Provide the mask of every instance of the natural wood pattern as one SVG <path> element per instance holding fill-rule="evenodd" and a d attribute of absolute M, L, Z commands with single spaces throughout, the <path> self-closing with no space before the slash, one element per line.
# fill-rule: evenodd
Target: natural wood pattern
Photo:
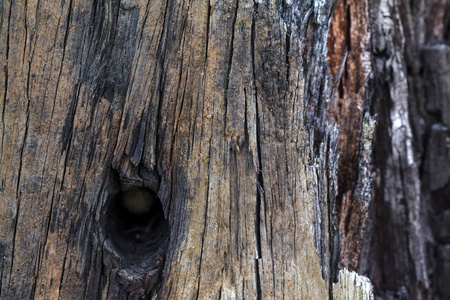
<path fill-rule="evenodd" d="M 295 3 L 239 1 L 195 2 L 171 1 L 110 1 L 70 1 L 44 4 L 36 1 L 1 2 L 2 106 L 2 178 L 1 233 L 1 297 L 7 299 L 130 298 L 156 296 L 164 299 L 209 298 L 326 298 L 331 294 L 332 280 L 336 273 L 335 230 L 332 214 L 334 203 L 334 179 L 337 169 L 336 141 L 337 131 L 325 121 L 323 95 L 329 94 L 325 47 L 332 1 Z M 167 247 L 163 243 L 156 253 L 138 258 L 122 257 L 103 227 L 110 200 L 119 189 L 142 186 L 158 191 L 171 231 Z"/>
<path fill-rule="evenodd" d="M 235 299 L 338 299 L 347 297 L 373 299 L 372 286 L 365 277 L 338 268 L 345 267 L 371 277 L 377 296 L 414 298 L 450 297 L 446 279 L 450 276 L 448 227 L 448 200 L 450 175 L 448 77 L 449 6 L 445 0 L 372 0 L 271 1 L 93 0 L 66 1 L 0 0 L 0 299 Z M 141 186 L 158 194 L 170 231 L 160 230 L 151 236 L 160 240 L 144 249 L 134 245 L 116 246 L 138 240 L 124 231 L 116 235 L 110 229 L 120 223 L 110 220 L 118 216 L 113 204 L 120 192 Z M 144 230 L 153 230 L 153 219 Z"/>

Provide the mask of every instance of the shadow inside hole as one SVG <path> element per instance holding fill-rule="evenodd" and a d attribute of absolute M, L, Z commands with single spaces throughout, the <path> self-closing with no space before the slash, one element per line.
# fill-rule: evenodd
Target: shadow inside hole
<path fill-rule="evenodd" d="M 161 203 L 157 195 L 149 189 L 143 188 L 136 188 L 131 190 L 123 192 L 119 192 L 110 202 L 106 222 L 106 230 L 112 243 L 121 254 L 133 259 L 140 258 L 144 255 L 157 251 L 167 240 L 169 236 L 169 228 L 168 221 L 165 219 Z"/>

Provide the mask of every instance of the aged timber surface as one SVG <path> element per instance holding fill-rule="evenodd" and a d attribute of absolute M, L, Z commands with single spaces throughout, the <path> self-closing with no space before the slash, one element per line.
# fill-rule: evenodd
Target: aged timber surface
<path fill-rule="evenodd" d="M 337 130 L 326 121 L 325 101 L 331 87 L 326 64 L 326 42 L 333 1 L 291 3 L 240 1 L 70 1 L 45 3 L 27 0 L 1 3 L 1 160 L 0 248 L 1 252 L 1 297 L 5 299 L 136 298 L 142 297 L 181 298 L 326 298 L 332 295 L 333 279 L 337 278 L 336 226 L 333 216 L 337 164 L 336 145 Z M 131 247 L 118 245 L 128 231 L 113 234 L 107 226 L 118 226 L 131 220 L 115 221 L 114 200 L 122 190 L 144 187 L 158 194 L 171 231 L 146 255 L 122 253 Z M 137 228 L 147 234 L 149 226 Z"/>

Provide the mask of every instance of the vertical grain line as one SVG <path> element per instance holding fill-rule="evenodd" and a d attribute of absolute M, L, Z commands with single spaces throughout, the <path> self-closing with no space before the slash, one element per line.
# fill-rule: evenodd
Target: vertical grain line
<path fill-rule="evenodd" d="M 232 62 L 234 50 L 234 47 L 235 29 L 237 17 L 239 5 L 239 0 L 237 0 L 235 4 L 235 10 L 233 16 L 232 26 L 231 31 L 231 38 L 229 48 L 229 54 L 227 64 L 227 69 L 225 81 L 226 82 L 225 86 L 224 105 L 225 109 L 224 110 L 225 112 L 224 121 L 225 119 L 224 126 L 226 129 L 227 121 L 227 117 L 228 109 L 227 111 L 228 101 L 228 93 L 230 77 L 231 70 L 232 66 Z M 225 128 L 224 131 L 225 133 Z"/>
<path fill-rule="evenodd" d="M 24 20 L 25 36 L 25 40 L 23 50 L 22 59 L 22 63 L 23 65 L 25 61 L 25 57 L 27 42 L 28 33 L 27 20 L 28 2 L 28 0 L 25 0 L 24 3 Z"/>
<path fill-rule="evenodd" d="M 251 40 L 250 47 L 253 82 L 254 86 L 255 94 L 256 128 L 257 126 L 256 134 L 257 156 L 258 165 L 256 170 L 257 174 L 256 200 L 255 233 L 257 256 L 255 260 L 255 271 L 257 295 L 257 300 L 262 299 L 262 293 L 260 273 L 259 260 L 262 259 L 261 230 L 261 190 L 264 191 L 262 173 L 261 150 L 260 133 L 258 103 L 258 99 L 256 83 L 255 66 L 255 28 L 256 18 L 258 7 L 258 3 L 254 2 L 252 19 L 251 30 Z"/>
<path fill-rule="evenodd" d="M 160 132 L 161 128 L 160 124 L 161 124 L 162 105 L 164 97 L 165 83 L 165 70 L 164 64 L 166 57 L 165 45 L 167 38 L 168 32 L 168 28 L 166 31 L 166 24 L 169 7 L 168 1 L 166 1 L 166 5 L 165 7 L 161 34 L 160 39 L 158 43 L 158 59 L 160 64 L 159 66 L 160 76 L 157 88 L 159 93 L 158 98 L 158 104 L 156 117 L 155 136 L 155 168 L 158 172 L 158 162 L 160 158 L 157 154 L 161 152 L 157 149 L 159 146 Z M 172 197 L 164 197 L 164 199 L 161 199 L 163 203 L 163 207 L 165 214 L 165 218 L 168 219 L 169 214 L 171 207 L 171 202 Z M 172 178 L 170 184 L 171 188 L 170 190 L 172 191 Z M 167 201 L 170 201 L 168 204 Z"/>
<path fill-rule="evenodd" d="M 68 253 L 68 243 L 67 243 L 65 255 L 64 254 L 63 264 L 61 269 L 62 271 L 59 284 L 58 291 L 58 299 L 60 299 L 61 288 L 63 284 L 63 278 L 64 278 L 66 262 Z M 69 236 L 71 236 L 72 229 L 71 231 L 70 229 L 68 237 Z"/>

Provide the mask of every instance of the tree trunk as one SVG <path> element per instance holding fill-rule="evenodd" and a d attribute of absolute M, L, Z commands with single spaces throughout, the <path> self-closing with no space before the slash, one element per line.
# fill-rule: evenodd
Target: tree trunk
<path fill-rule="evenodd" d="M 335 103 L 330 109 L 340 125 L 339 149 L 340 155 L 338 180 L 339 190 L 336 203 L 341 244 L 340 269 L 345 267 L 368 276 L 374 285 L 376 294 L 385 299 L 450 299 L 448 280 L 450 276 L 450 133 L 448 129 L 450 122 L 450 49 L 448 45 L 450 36 L 450 2 L 445 0 L 383 0 L 361 1 L 343 0 L 337 5 L 329 38 L 329 56 L 331 72 L 337 72 L 339 55 L 347 58 Z M 365 111 L 370 111 L 377 121 L 374 149 L 373 173 L 367 171 L 369 148 L 365 146 L 369 118 L 365 116 Z M 373 190 L 373 202 L 366 196 Z"/>
<path fill-rule="evenodd" d="M 237 299 L 373 299 L 371 281 L 343 267 L 369 276 L 381 296 L 450 297 L 445 281 L 450 272 L 449 227 L 433 226 L 449 221 L 449 133 L 448 46 L 427 46 L 429 41 L 448 41 L 449 7 L 444 0 L 423 1 L 376 0 L 332 1 L 150 1 L 128 0 L 46 2 L 21 0 L 0 2 L 0 114 L 0 196 L 0 299 Z M 440 6 L 446 9 L 440 20 L 429 20 Z M 428 115 L 419 110 L 426 105 Z"/>

